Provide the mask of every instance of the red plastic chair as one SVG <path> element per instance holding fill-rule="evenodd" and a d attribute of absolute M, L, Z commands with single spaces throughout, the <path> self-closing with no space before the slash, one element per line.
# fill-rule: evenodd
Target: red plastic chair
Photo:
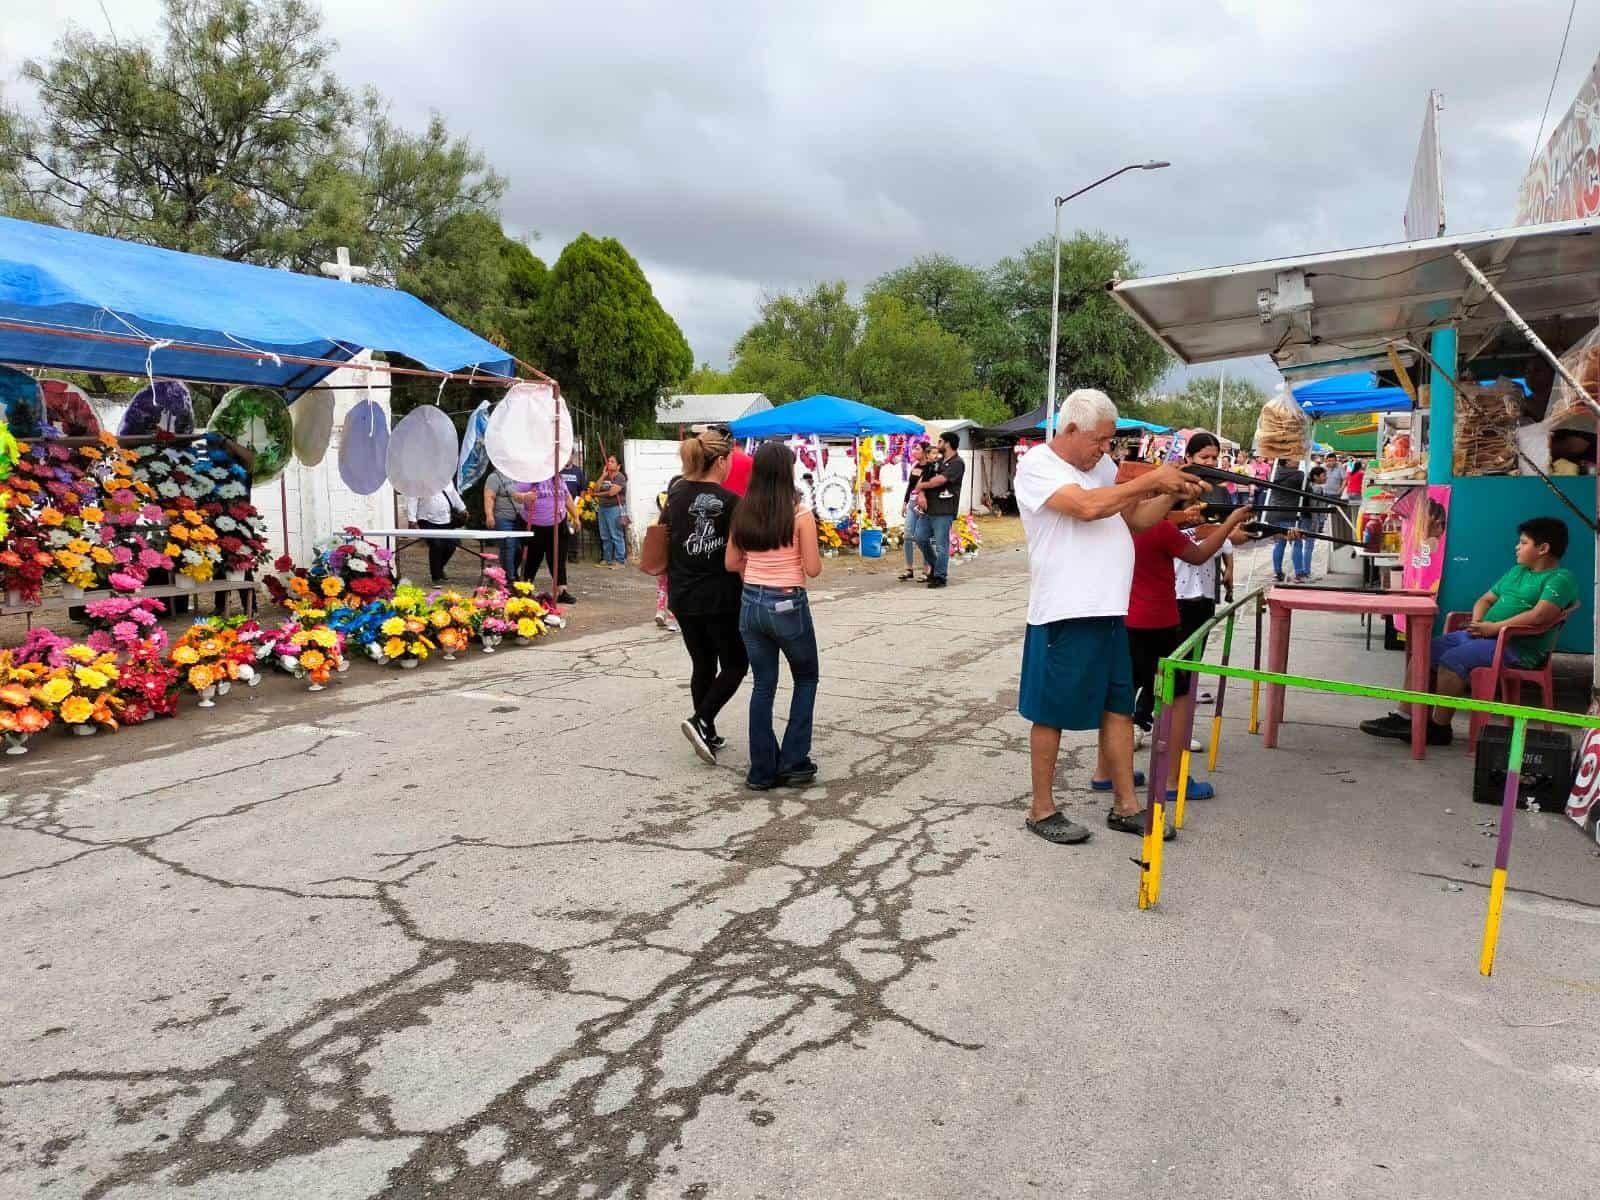
<path fill-rule="evenodd" d="M 1497 636 L 1492 665 L 1472 670 L 1469 683 L 1471 698 L 1492 702 L 1498 697 L 1503 703 L 1520 704 L 1523 683 L 1539 687 L 1542 698 L 1542 707 L 1553 708 L 1553 655 L 1548 655 L 1540 668 L 1517 667 L 1504 660 L 1508 638 L 1535 635 L 1560 629 L 1578 606 L 1574 604 L 1552 621 L 1541 625 L 1519 627 L 1514 631 L 1502 629 Z M 1475 712 L 1470 714 L 1467 753 L 1473 756 L 1481 729 L 1491 720 L 1489 714 Z M 1444 630 L 1447 633 L 1465 629 L 1473 619 L 1470 612 L 1447 613 Z"/>

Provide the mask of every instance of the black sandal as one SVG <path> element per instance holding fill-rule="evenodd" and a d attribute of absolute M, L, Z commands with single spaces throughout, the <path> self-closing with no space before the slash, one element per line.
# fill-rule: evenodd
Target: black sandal
<path fill-rule="evenodd" d="M 1146 828 L 1146 815 L 1143 809 L 1130 814 L 1119 814 L 1113 809 L 1108 809 L 1106 820 L 1108 828 L 1116 831 L 1143 836 Z M 1175 829 L 1170 825 L 1165 828 L 1163 842 L 1175 839 Z"/>
<path fill-rule="evenodd" d="M 897 581 L 912 581 L 915 577 L 915 571 L 909 569 L 898 576 L 897 577 Z"/>
<path fill-rule="evenodd" d="M 1054 844 L 1072 845 L 1086 842 L 1092 835 L 1088 829 L 1069 820 L 1059 810 L 1040 820 L 1025 819 L 1025 826 L 1029 831 Z"/>

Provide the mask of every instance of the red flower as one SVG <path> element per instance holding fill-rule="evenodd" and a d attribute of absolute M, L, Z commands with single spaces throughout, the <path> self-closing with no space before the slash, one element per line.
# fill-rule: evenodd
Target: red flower
<path fill-rule="evenodd" d="M 275 570 L 282 572 L 291 571 L 295 565 L 291 555 L 285 554 L 275 558 L 273 565 Z"/>

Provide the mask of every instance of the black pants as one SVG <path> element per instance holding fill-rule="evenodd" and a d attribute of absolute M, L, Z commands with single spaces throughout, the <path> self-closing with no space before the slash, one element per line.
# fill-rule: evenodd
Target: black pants
<path fill-rule="evenodd" d="M 737 692 L 748 670 L 748 658 L 739 626 L 739 615 L 737 611 L 719 614 L 695 615 L 675 613 L 692 665 L 690 688 L 696 714 L 714 728 L 716 716 Z"/>
<path fill-rule="evenodd" d="M 528 540 L 528 546 L 523 565 L 523 578 L 531 583 L 536 582 L 536 577 L 541 565 L 548 559 L 557 588 L 564 588 L 567 582 L 565 555 L 558 561 L 556 550 L 556 526 L 533 525 L 529 528 L 532 535 Z"/>
<path fill-rule="evenodd" d="M 426 540 L 429 565 L 430 580 L 436 583 L 445 580 L 445 568 L 458 547 L 458 541 L 454 539 L 430 539 Z M 440 523 L 418 520 L 417 527 L 427 530 L 445 530 L 451 528 L 450 523 Z"/>
<path fill-rule="evenodd" d="M 1169 656 L 1181 642 L 1179 626 L 1145 629 L 1128 628 L 1128 633 L 1135 701 L 1134 722 L 1147 732 L 1153 727 L 1156 678 L 1160 659 Z M 1174 671 L 1174 697 L 1186 695 L 1189 689 L 1190 672 Z"/>

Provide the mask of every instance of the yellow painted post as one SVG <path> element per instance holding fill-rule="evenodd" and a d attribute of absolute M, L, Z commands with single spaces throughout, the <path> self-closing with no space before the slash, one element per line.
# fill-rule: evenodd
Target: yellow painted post
<path fill-rule="evenodd" d="M 1189 781 L 1190 751 L 1186 743 L 1180 755 L 1180 766 L 1174 813 L 1174 826 L 1179 829 L 1183 828 L 1187 792 Z"/>
<path fill-rule="evenodd" d="M 1164 804 L 1158 800 L 1153 807 L 1153 831 L 1149 836 L 1149 845 L 1146 857 L 1148 868 L 1144 873 L 1145 891 L 1146 900 L 1142 896 L 1141 907 L 1151 907 L 1159 902 L 1161 880 L 1162 858 L 1165 831 Z"/>
<path fill-rule="evenodd" d="M 1249 734 L 1259 734 L 1259 712 L 1260 684 L 1259 680 L 1253 680 L 1251 686 L 1251 692 L 1250 715 L 1248 729 Z"/>
<path fill-rule="evenodd" d="M 1210 739 L 1208 753 L 1208 771 L 1214 771 L 1217 763 L 1222 725 L 1222 718 L 1220 714 L 1212 716 Z"/>
<path fill-rule="evenodd" d="M 1486 977 L 1492 974 L 1501 920 L 1514 816 L 1520 789 L 1520 776 L 1525 744 L 1526 718 L 1517 718 L 1513 722 L 1507 761 L 1506 783 L 1502 804 L 1500 828 L 1480 956 L 1479 973 Z"/>

